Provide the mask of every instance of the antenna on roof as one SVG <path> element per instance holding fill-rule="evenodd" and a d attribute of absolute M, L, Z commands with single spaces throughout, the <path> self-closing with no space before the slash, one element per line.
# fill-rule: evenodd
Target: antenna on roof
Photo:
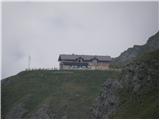
<path fill-rule="evenodd" d="M 28 70 L 30 70 L 31 58 L 31 56 L 28 56 Z"/>

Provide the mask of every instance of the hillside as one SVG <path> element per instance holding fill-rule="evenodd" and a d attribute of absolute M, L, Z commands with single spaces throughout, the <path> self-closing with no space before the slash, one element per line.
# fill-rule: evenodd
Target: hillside
<path fill-rule="evenodd" d="M 131 48 L 129 48 L 125 51 L 120 54 L 121 55 L 113 59 L 113 61 L 112 66 L 115 67 L 119 67 L 124 66 L 130 62 L 131 62 L 139 56 L 145 53 L 148 53 L 156 50 L 159 49 L 159 32 L 156 33 L 156 34 L 152 36 L 148 39 L 146 44 L 142 45 L 135 45 Z"/>
<path fill-rule="evenodd" d="M 108 79 L 104 82 L 103 87 L 99 95 L 96 99 L 96 103 L 93 105 L 92 110 L 92 118 L 104 118 L 133 119 L 141 119 L 148 118 L 152 119 L 159 118 L 159 32 L 154 35 L 150 37 L 146 44 L 141 46 L 137 46 L 137 45 L 132 48 L 130 48 L 122 53 L 119 57 L 115 58 L 113 62 L 112 63 L 112 67 L 119 68 L 121 68 L 122 71 L 120 77 L 117 79 Z"/>
<path fill-rule="evenodd" d="M 115 79 L 119 76 L 119 72 L 107 71 L 53 71 L 49 70 L 43 71 L 36 70 L 32 71 L 25 71 L 18 74 L 14 76 L 2 80 L 2 118 L 90 118 L 90 111 L 91 107 L 94 103 L 96 98 L 99 93 L 101 88 L 104 81 L 109 78 Z"/>
<path fill-rule="evenodd" d="M 117 58 L 116 58 L 112 64 L 121 68 L 121 70 L 114 69 L 106 71 L 77 70 L 73 71 L 51 70 L 38 70 L 24 71 L 14 76 L 2 80 L 2 111 L 2 118 L 70 118 L 80 119 L 81 118 L 85 119 L 88 118 L 124 118 L 132 119 L 143 118 L 148 118 L 152 119 L 159 118 L 159 43 L 159 32 L 149 39 L 145 45 L 133 47 L 124 52 Z"/>
<path fill-rule="evenodd" d="M 121 74 L 119 79 L 106 80 L 103 86 L 103 89 L 100 94 L 97 98 L 97 100 L 96 104 L 92 107 L 93 118 L 105 118 L 132 119 L 143 119 L 147 118 L 148 119 L 152 119 L 159 118 L 159 50 L 157 50 L 152 52 L 143 54 L 130 63 L 124 67 Z"/>

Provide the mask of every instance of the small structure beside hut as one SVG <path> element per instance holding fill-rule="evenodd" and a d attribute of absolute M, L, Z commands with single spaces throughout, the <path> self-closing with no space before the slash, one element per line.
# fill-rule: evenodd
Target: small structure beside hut
<path fill-rule="evenodd" d="M 81 55 L 69 54 L 71 55 L 67 54 L 63 54 L 59 55 L 58 62 L 59 60 L 59 66 L 60 70 L 105 70 L 109 69 L 109 67 L 111 60 L 112 60 L 110 56 L 106 56 L 90 55 Z"/>

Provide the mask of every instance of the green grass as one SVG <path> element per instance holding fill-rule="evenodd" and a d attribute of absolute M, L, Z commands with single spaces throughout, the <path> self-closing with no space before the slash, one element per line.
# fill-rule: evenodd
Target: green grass
<path fill-rule="evenodd" d="M 25 118 L 29 117 L 29 114 L 37 110 L 41 105 L 41 104 L 46 102 L 46 100 L 48 105 L 49 103 L 50 111 L 56 114 L 56 118 L 60 118 L 64 115 L 66 115 L 68 119 L 69 118 L 89 118 L 90 116 L 90 109 L 91 107 L 94 103 L 97 96 L 98 96 L 102 86 L 102 85 L 106 79 L 110 78 L 114 78 L 112 79 L 118 78 L 119 74 L 119 72 L 113 71 L 61 71 L 47 70 L 43 71 L 37 70 L 33 70 L 35 71 L 26 71 L 22 72 L 15 76 L 7 78 L 8 79 L 3 80 L 2 87 L 2 118 L 4 118 L 6 114 L 10 111 L 12 107 L 16 106 L 17 104 L 21 102 L 25 102 L 25 107 L 29 112 L 24 115 L 23 117 Z"/>
<path fill-rule="evenodd" d="M 157 50 L 152 52 L 144 54 L 140 56 L 129 65 L 138 64 L 143 64 L 143 70 L 140 70 L 138 71 L 141 76 L 143 76 L 141 80 L 141 83 L 143 80 L 143 85 L 142 89 L 138 91 L 139 92 L 135 94 L 132 92 L 132 88 L 125 88 L 120 91 L 119 90 L 120 103 L 118 111 L 112 115 L 112 118 L 117 118 L 122 119 L 120 118 L 127 119 L 147 119 L 145 118 L 150 119 L 156 118 L 157 120 L 159 117 L 159 63 L 159 51 Z M 149 76 L 150 81 L 147 81 L 148 77 L 146 76 Z M 130 81 L 133 79 L 129 79 Z"/>
<path fill-rule="evenodd" d="M 6 114 L 11 111 L 13 107 L 18 105 L 20 103 L 24 103 L 25 105 L 24 107 L 29 111 L 24 114 L 22 118 L 30 118 L 30 114 L 36 112 L 44 104 L 49 104 L 49 113 L 55 113 L 55 118 L 62 118 L 63 116 L 67 116 L 67 118 L 90 118 L 91 114 L 91 109 L 92 105 L 96 103 L 95 98 L 99 95 L 101 90 L 103 89 L 102 85 L 108 78 L 120 80 L 120 76 L 121 76 L 119 71 L 67 71 L 45 70 L 35 70 L 31 71 L 25 71 L 4 80 L 2 80 L 2 99 L 1 103 L 2 103 L 1 109 L 2 113 L 2 118 L 5 118 Z M 159 92 L 158 80 L 159 66 L 158 61 L 159 57 L 158 51 L 154 51 L 149 54 L 144 54 L 129 64 L 142 64 L 148 65 L 145 67 L 151 71 L 147 73 L 146 69 L 141 71 L 140 70 L 140 74 L 144 74 L 146 77 L 149 73 L 152 78 L 152 81 L 150 81 L 153 85 L 148 86 L 150 87 L 145 86 L 145 89 L 142 90 L 140 96 L 136 94 L 130 93 L 130 88 L 127 87 L 118 92 L 117 94 L 120 98 L 120 104 L 118 110 L 110 117 L 115 118 L 130 118 L 134 119 L 139 118 L 159 118 L 159 107 L 158 90 Z"/>
<path fill-rule="evenodd" d="M 158 104 L 159 104 L 158 94 L 158 90 L 153 90 L 151 91 L 146 94 L 139 97 L 132 95 L 132 98 L 127 92 L 123 92 L 123 95 L 122 93 L 120 98 L 121 102 L 120 107 L 118 111 L 119 112 L 117 112 L 111 116 L 113 117 L 111 118 L 118 119 L 116 118 L 121 119 L 153 119 L 154 118 L 158 119 L 159 117 L 159 108 Z"/>

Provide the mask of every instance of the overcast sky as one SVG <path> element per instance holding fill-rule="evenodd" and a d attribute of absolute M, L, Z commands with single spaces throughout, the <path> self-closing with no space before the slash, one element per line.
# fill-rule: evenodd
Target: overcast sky
<path fill-rule="evenodd" d="M 73 54 L 105 55 L 109 55 L 112 57 L 116 57 L 120 55 L 120 53 L 136 44 L 141 45 L 145 43 L 149 37 L 157 32 L 159 27 L 158 22 L 158 2 L 74 2 L 76 3 L 70 2 L 25 2 L 3 2 L 2 5 L 2 78 L 4 78 L 15 74 L 27 68 L 28 62 L 28 56 L 31 55 L 31 68 L 47 68 L 58 67 L 58 58 L 59 54 Z"/>

